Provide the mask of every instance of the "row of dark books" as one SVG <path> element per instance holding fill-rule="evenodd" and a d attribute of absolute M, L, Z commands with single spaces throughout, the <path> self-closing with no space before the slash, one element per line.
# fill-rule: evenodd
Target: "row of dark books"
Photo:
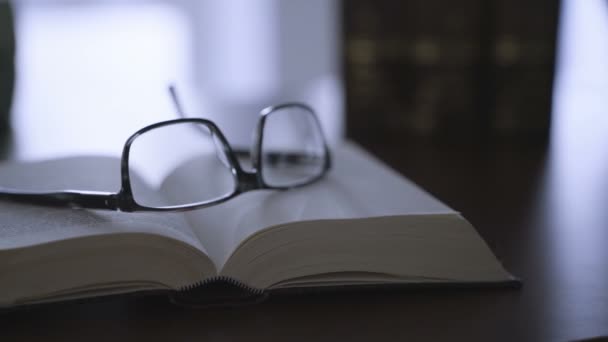
<path fill-rule="evenodd" d="M 343 2 L 344 58 L 347 100 L 347 130 L 350 137 L 363 143 L 389 144 L 414 138 L 454 141 L 487 140 L 545 141 L 549 130 L 559 1 L 546 1 L 531 2 L 505 0 L 473 0 L 454 2 L 443 0 L 378 1 L 351 0 Z"/>

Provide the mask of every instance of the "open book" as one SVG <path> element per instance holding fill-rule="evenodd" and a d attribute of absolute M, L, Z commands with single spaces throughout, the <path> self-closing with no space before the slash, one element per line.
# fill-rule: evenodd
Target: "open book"
<path fill-rule="evenodd" d="M 216 284 L 235 287 L 255 296 L 292 289 L 370 286 L 389 284 L 479 284 L 483 285 L 512 284 L 517 282 L 501 265 L 474 228 L 460 215 L 353 144 L 347 143 L 333 150 L 333 168 L 325 178 L 311 185 L 286 191 L 268 190 L 249 192 L 217 206 L 183 213 L 129 213 L 44 207 L 0 201 L 0 308 L 12 306 L 141 291 L 166 291 L 177 296 L 206 288 L 217 288 Z M 36 162 L 6 163 L 0 167 L 0 185 L 33 190 L 43 190 L 51 185 L 56 189 L 115 191 L 120 187 L 119 159 L 107 157 L 72 157 Z M 170 196 L 202 182 L 200 175 L 189 174 L 178 168 L 164 180 L 159 189 L 149 189 L 156 196 Z"/>

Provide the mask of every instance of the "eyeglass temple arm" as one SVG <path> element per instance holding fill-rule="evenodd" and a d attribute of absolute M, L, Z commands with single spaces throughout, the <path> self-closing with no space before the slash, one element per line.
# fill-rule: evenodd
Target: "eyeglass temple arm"
<path fill-rule="evenodd" d="M 118 205 L 117 194 L 106 192 L 78 191 L 38 192 L 31 192 L 0 188 L 0 200 L 8 200 L 13 202 L 60 207 L 95 209 L 118 210 Z"/>
<path fill-rule="evenodd" d="M 174 106 L 176 110 L 179 117 L 183 118 L 187 118 L 187 117 L 184 110 L 178 95 L 177 92 L 176 87 L 173 83 L 168 86 L 168 90 Z"/>
<path fill-rule="evenodd" d="M 175 85 L 171 84 L 168 86 L 168 90 L 174 106 L 179 117 L 182 118 L 188 118 L 188 116 L 186 115 L 178 95 L 177 92 Z M 197 129 L 204 134 L 208 136 L 211 135 L 211 132 L 205 129 L 201 126 L 197 125 Z"/>
<path fill-rule="evenodd" d="M 168 88 L 169 93 L 176 111 L 180 118 L 188 118 L 188 116 L 186 115 L 181 102 L 177 93 L 176 85 L 170 84 Z M 249 151 L 242 149 L 232 150 L 239 156 L 249 156 Z M 210 131 L 205 129 L 201 126 L 196 125 L 197 129 L 204 134 L 208 136 L 211 135 Z"/>

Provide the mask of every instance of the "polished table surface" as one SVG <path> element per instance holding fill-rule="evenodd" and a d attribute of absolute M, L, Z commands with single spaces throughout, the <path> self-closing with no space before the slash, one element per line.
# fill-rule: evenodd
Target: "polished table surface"
<path fill-rule="evenodd" d="M 602 150 L 585 159 L 584 154 L 560 154 L 554 143 L 547 147 L 523 143 L 518 145 L 450 145 L 430 147 L 422 144 L 405 147 L 372 147 L 378 156 L 457 210 L 472 222 L 507 268 L 525 282 L 521 289 L 445 290 L 423 290 L 370 293 L 345 293 L 272 298 L 262 303 L 243 307 L 191 310 L 172 306 L 164 297 L 112 299 L 86 303 L 69 303 L 11 312 L 0 316 L 0 340 L 5 341 L 5 337 L 51 341 L 71 339 L 168 340 L 212 340 L 216 341 L 293 339 L 302 340 L 457 340 L 554 341 L 586 339 L 608 334 L 608 175 L 608 167 Z"/>

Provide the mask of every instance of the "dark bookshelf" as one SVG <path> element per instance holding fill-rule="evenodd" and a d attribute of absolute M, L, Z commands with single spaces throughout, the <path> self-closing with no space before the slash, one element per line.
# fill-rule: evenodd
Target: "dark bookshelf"
<path fill-rule="evenodd" d="M 11 7 L 9 3 L 0 2 L 0 139 L 4 139 L 9 127 L 9 116 L 12 100 L 15 76 L 15 39 L 13 15 Z M 2 145 L 2 140 L 0 140 L 0 145 Z"/>
<path fill-rule="evenodd" d="M 367 146 L 404 144 L 412 139 L 449 142 L 526 141 L 547 141 L 550 123 L 551 101 L 559 2 L 546 0 L 532 3 L 516 0 L 470 0 L 455 2 L 444 0 L 376 1 L 351 0 L 343 2 L 343 48 L 347 101 L 347 135 Z"/>

